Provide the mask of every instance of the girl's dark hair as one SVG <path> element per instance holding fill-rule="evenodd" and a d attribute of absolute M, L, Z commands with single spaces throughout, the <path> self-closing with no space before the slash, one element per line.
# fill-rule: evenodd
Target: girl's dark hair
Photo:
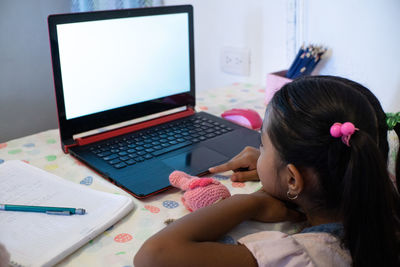
<path fill-rule="evenodd" d="M 343 243 L 350 251 L 354 266 L 400 266 L 400 240 L 399 236 L 400 226 L 400 199 L 389 178 L 386 162 L 388 149 L 387 140 L 387 128 L 383 111 L 376 97 L 366 88 L 354 82 L 334 76 L 308 76 L 294 81 L 286 85 L 274 95 L 268 108 L 267 132 L 283 163 L 292 163 L 300 169 L 311 168 L 318 175 L 318 185 L 314 184 L 305 177 L 304 194 L 316 202 L 316 209 L 328 210 L 342 219 L 344 227 Z M 348 122 L 352 122 L 359 130 L 352 135 L 349 147 L 342 142 L 340 138 L 335 138 L 330 135 L 330 127 L 336 122 Z"/>
<path fill-rule="evenodd" d="M 388 166 L 388 160 L 389 146 L 387 138 L 388 134 L 388 127 L 386 119 L 386 114 L 383 109 L 379 101 L 373 93 L 367 88 L 360 84 L 350 80 L 341 77 L 333 76 L 319 76 L 319 78 L 328 80 L 332 80 L 337 82 L 341 82 L 351 87 L 364 95 L 367 99 L 371 105 L 375 112 L 377 122 L 378 132 L 378 136 L 376 140 L 379 148 L 386 163 Z M 400 147 L 395 162 L 395 176 L 400 177 Z M 400 142 L 400 124 L 397 124 L 393 129 L 396 133 Z M 396 179 L 396 183 L 397 191 L 400 192 L 400 179 Z M 400 214 L 400 201 L 395 207 Z"/>
<path fill-rule="evenodd" d="M 396 166 L 395 164 L 396 168 L 395 173 L 397 185 L 397 189 L 400 194 L 400 146 L 399 144 L 399 149 L 397 153 Z M 396 132 L 398 139 L 399 143 L 400 141 L 400 123 L 397 123 L 393 130 Z"/>

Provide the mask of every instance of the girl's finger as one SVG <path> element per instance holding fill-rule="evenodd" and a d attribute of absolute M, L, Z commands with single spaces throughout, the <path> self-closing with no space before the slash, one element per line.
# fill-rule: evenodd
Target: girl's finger
<path fill-rule="evenodd" d="M 250 171 L 237 172 L 235 173 L 231 176 L 231 180 L 235 182 L 253 181 L 258 181 L 259 179 L 257 172 L 257 170 L 252 170 Z"/>
<path fill-rule="evenodd" d="M 224 172 L 226 171 L 235 170 L 244 166 L 240 166 L 243 165 L 241 161 L 242 160 L 240 160 L 233 158 L 233 159 L 229 161 L 226 163 L 216 166 L 209 168 L 209 172 L 212 173 Z"/>

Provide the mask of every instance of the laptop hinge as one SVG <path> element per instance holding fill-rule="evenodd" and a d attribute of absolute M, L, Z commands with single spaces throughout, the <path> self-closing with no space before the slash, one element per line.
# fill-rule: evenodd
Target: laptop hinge
<path fill-rule="evenodd" d="M 65 144 L 62 146 L 63 152 L 67 154 L 69 153 L 69 148 L 79 145 L 76 143 L 73 144 L 65 145 Z"/>
<path fill-rule="evenodd" d="M 76 144 L 79 146 L 90 144 L 96 142 L 107 139 L 126 134 L 132 132 L 147 128 L 167 122 L 192 115 L 196 112 L 192 107 L 188 107 L 186 110 L 176 113 L 149 120 L 135 124 L 100 133 L 88 136 L 82 137 L 76 139 Z"/>

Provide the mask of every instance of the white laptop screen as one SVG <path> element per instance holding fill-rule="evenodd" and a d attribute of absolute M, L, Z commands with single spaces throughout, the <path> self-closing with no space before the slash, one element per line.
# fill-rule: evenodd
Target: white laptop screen
<path fill-rule="evenodd" d="M 60 63 L 66 118 L 68 120 L 116 108 L 190 91 L 190 62 L 188 13 L 179 13 L 175 14 L 157 15 L 60 24 L 56 27 L 58 39 Z"/>

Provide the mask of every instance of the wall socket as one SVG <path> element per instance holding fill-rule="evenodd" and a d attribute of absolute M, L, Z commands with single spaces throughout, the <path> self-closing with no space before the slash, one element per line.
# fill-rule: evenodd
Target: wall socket
<path fill-rule="evenodd" d="M 245 48 L 230 47 L 226 46 L 221 49 L 221 53 L 220 62 L 222 71 L 232 74 L 238 75 L 249 76 L 250 72 L 250 53 L 249 49 Z"/>

